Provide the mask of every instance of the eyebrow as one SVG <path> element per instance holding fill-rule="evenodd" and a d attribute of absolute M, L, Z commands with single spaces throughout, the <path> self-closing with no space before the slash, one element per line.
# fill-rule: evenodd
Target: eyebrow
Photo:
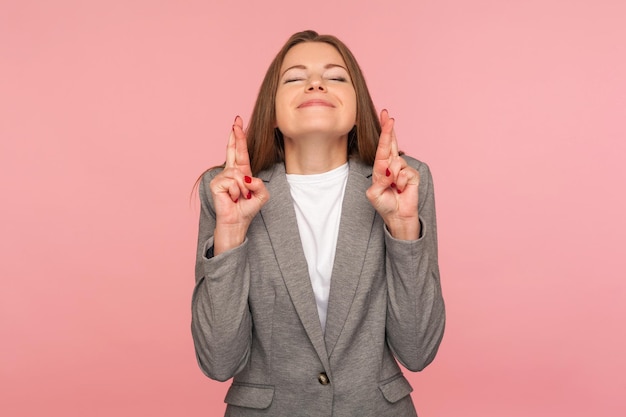
<path fill-rule="evenodd" d="M 295 69 L 306 69 L 308 68 L 304 65 L 295 65 L 286 69 L 281 73 L 281 77 L 285 75 L 284 74 L 290 70 Z M 349 71 L 343 66 L 338 64 L 334 64 L 330 63 L 331 64 L 326 64 L 323 69 L 328 69 L 338 67 L 343 69 L 347 72 L 349 73 Z"/>

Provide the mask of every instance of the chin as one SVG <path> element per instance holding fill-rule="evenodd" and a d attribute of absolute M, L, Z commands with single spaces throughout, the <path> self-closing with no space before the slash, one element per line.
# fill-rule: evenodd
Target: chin
<path fill-rule="evenodd" d="M 299 123 L 295 129 L 286 128 L 284 129 L 279 126 L 279 130 L 286 136 L 294 138 L 300 136 L 321 136 L 325 135 L 332 136 L 340 136 L 347 135 L 355 124 L 346 124 L 342 126 L 335 121 L 321 120 L 310 120 L 305 122 Z"/>

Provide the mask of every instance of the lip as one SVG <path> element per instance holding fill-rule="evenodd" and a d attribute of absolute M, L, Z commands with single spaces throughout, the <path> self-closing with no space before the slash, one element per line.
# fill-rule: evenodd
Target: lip
<path fill-rule="evenodd" d="M 312 99 L 304 102 L 299 105 L 298 108 L 310 107 L 314 106 L 331 107 L 335 107 L 333 104 L 325 100 L 319 99 Z"/>

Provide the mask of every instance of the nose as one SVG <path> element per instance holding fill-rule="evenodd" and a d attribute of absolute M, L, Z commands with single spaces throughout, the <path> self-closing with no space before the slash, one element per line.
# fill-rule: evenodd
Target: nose
<path fill-rule="evenodd" d="M 316 77 L 312 78 L 311 78 L 307 86 L 307 91 L 309 92 L 320 91 L 324 91 L 326 90 L 321 78 Z"/>

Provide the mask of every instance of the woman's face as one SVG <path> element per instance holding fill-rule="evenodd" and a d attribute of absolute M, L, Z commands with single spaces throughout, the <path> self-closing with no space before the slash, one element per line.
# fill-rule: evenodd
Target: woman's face
<path fill-rule="evenodd" d="M 301 137 L 327 135 L 340 137 L 348 134 L 355 124 L 356 118 L 356 94 L 344 61 L 339 53 L 332 45 L 321 42 L 303 42 L 292 47 L 286 55 L 281 67 L 279 84 L 276 94 L 276 124 L 285 137 L 295 139 Z"/>

